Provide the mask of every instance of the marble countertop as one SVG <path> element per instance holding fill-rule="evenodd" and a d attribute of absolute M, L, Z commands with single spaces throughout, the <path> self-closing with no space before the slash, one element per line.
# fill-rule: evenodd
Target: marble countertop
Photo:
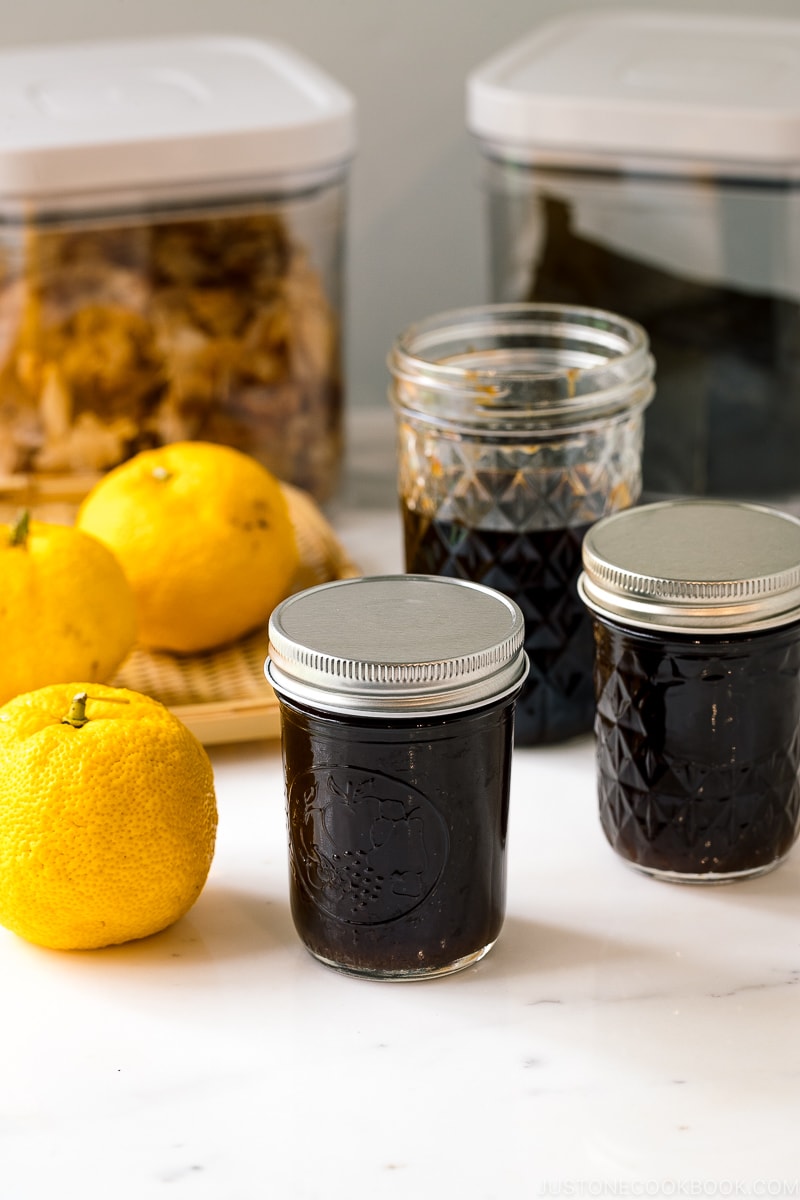
<path fill-rule="evenodd" d="M 515 751 L 512 775 L 508 907 L 501 938 L 486 959 L 458 975 L 422 983 L 388 984 L 347 978 L 316 963 L 298 943 L 288 909 L 286 841 L 279 746 L 259 743 L 212 748 L 220 816 L 217 853 L 205 891 L 187 917 L 159 936 L 100 952 L 45 952 L 0 929 L 0 1198 L 13 1200 L 56 1196 L 145 1200 L 162 1195 L 214 1200 L 316 1200 L 450 1197 L 499 1200 L 545 1196 L 800 1196 L 800 1158 L 794 1121 L 800 1117 L 800 1038 L 796 1037 L 800 970 L 800 847 L 776 872 L 751 882 L 706 889 L 657 883 L 624 866 L 606 845 L 597 822 L 592 739 L 557 748 Z M 378 460 L 332 516 L 343 540 L 366 571 L 400 569 L 400 522 L 393 508 L 374 502 L 384 470 Z"/>

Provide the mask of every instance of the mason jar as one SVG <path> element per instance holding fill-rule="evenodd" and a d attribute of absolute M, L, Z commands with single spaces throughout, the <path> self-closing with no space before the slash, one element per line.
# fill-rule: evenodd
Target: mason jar
<path fill-rule="evenodd" d="M 679 882 L 718 883 L 761 874 L 780 863 L 797 839 L 800 818 L 800 520 L 777 510 L 738 502 L 686 499 L 647 505 L 602 520 L 586 535 L 580 594 L 594 617 L 597 759 L 600 820 L 609 845 L 628 863 L 655 877 Z"/>
<path fill-rule="evenodd" d="M 533 304 L 487 306 L 444 313 L 411 326 L 397 340 L 388 359 L 392 377 L 390 395 L 396 417 L 399 497 L 403 516 L 406 570 L 474 580 L 502 591 L 519 605 L 525 617 L 525 648 L 531 667 L 517 706 L 516 737 L 518 744 L 554 743 L 591 730 L 594 712 L 591 625 L 576 590 L 583 536 L 594 520 L 633 504 L 640 495 L 643 412 L 653 394 L 653 363 L 644 329 L 625 318 L 602 310 Z"/>
<path fill-rule="evenodd" d="M 271 615 L 267 676 L 280 701 L 289 844 L 291 909 L 298 935 L 314 958 L 345 973 L 383 979 L 405 980 L 450 974 L 483 958 L 498 937 L 504 918 L 510 770 L 515 699 L 526 670 L 522 614 L 514 603 L 496 591 L 462 581 L 424 576 L 396 575 L 338 581 L 309 589 L 284 600 Z"/>

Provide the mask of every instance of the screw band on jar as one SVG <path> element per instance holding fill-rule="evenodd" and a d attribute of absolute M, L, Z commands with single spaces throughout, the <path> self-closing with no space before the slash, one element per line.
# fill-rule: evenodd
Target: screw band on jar
<path fill-rule="evenodd" d="M 277 690 L 298 701 L 313 704 L 333 712 L 380 716 L 388 714 L 418 716 L 460 711 L 501 697 L 518 689 L 527 669 L 523 648 L 524 620 L 516 604 L 496 591 L 464 581 L 425 576 L 403 575 L 341 580 L 290 597 L 275 609 L 270 620 L 270 649 L 266 675 Z M 352 605 L 367 605 L 369 624 L 353 615 Z"/>
<path fill-rule="evenodd" d="M 677 500 L 642 506 L 623 521 L 609 519 L 597 525 L 584 540 L 583 554 L 584 572 L 578 584 L 583 600 L 592 610 L 643 627 L 680 632 L 722 631 L 743 632 L 784 624 L 800 618 L 800 518 L 760 505 L 708 500 Z"/>

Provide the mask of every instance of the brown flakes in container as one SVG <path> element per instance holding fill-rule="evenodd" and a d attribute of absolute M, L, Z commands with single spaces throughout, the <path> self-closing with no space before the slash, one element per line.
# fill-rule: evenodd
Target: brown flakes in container
<path fill-rule="evenodd" d="M 341 372 L 338 319 L 304 247 L 294 243 L 282 218 L 268 211 L 237 212 L 233 214 L 112 225 L 41 227 L 5 231 L 0 256 L 0 471 L 5 478 L 68 473 L 84 476 L 106 470 L 143 449 L 175 440 L 200 439 L 222 442 L 253 455 L 281 477 L 323 500 L 335 490 L 341 456 Z"/>

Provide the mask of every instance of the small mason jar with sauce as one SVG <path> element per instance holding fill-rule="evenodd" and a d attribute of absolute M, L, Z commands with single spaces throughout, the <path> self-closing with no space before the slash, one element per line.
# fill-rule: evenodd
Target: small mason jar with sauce
<path fill-rule="evenodd" d="M 404 523 L 405 570 L 470 580 L 498 589 L 518 603 L 526 621 L 525 649 L 531 666 L 517 706 L 516 739 L 518 745 L 556 743 L 591 731 L 594 714 L 591 623 L 576 591 L 584 532 L 595 520 L 635 503 L 640 496 L 643 414 L 652 397 L 654 364 L 644 328 L 615 313 L 562 305 L 514 304 L 481 306 L 437 314 L 404 330 L 388 357 L 392 378 L 390 393 L 396 420 L 399 499 Z"/>
<path fill-rule="evenodd" d="M 683 499 L 643 506 L 603 519 L 586 534 L 579 591 L 594 617 L 597 761 L 600 822 L 610 845 L 625 861 L 656 878 L 680 882 L 718 883 L 759 875 L 780 864 L 796 841 L 800 824 L 800 520 L 777 510 L 739 502 Z"/>
<path fill-rule="evenodd" d="M 289 841 L 291 909 L 299 937 L 317 960 L 349 974 L 400 980 L 450 974 L 483 958 L 497 939 L 504 917 L 510 768 L 515 700 L 528 667 L 523 648 L 523 616 L 514 602 L 491 589 L 458 580 L 402 575 L 336 581 L 295 594 L 276 608 L 270 622 L 270 650 L 265 671 L 280 701 Z"/>

